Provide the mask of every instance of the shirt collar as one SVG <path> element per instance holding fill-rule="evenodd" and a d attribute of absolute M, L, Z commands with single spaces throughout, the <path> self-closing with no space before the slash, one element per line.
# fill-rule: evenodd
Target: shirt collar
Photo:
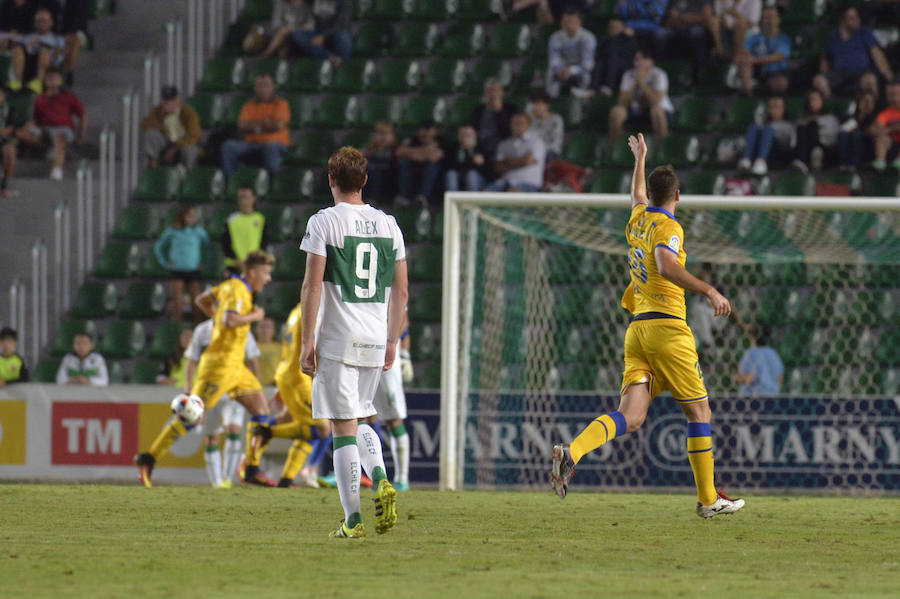
<path fill-rule="evenodd" d="M 678 222 L 674 215 L 665 209 L 661 207 L 653 206 L 648 206 L 646 209 L 647 212 L 662 213 L 666 215 L 674 221 Z"/>
<path fill-rule="evenodd" d="M 247 280 L 240 275 L 235 274 L 231 274 L 231 278 L 240 280 L 240 281 L 244 283 L 250 293 L 253 294 L 253 290 L 251 286 Z"/>

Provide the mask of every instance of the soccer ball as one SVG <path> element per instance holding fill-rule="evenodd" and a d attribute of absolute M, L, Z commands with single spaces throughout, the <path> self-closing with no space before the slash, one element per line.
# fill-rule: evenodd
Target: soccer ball
<path fill-rule="evenodd" d="M 204 414 L 204 403 L 202 399 L 196 395 L 180 394 L 171 401 L 171 408 L 174 415 L 185 425 L 192 426 L 198 423 Z"/>

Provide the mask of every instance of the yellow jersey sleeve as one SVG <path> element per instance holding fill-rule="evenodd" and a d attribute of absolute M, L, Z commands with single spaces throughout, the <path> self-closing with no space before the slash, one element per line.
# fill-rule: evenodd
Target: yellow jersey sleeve
<path fill-rule="evenodd" d="M 652 248 L 654 252 L 657 247 L 662 247 L 675 255 L 679 260 L 679 262 L 683 267 L 686 256 L 682 248 L 684 235 L 682 226 L 678 222 L 671 219 L 668 219 L 658 224 L 652 233 Z"/>

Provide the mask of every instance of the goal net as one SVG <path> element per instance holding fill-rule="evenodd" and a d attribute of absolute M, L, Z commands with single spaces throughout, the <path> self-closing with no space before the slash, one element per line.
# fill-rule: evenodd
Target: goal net
<path fill-rule="evenodd" d="M 715 414 L 718 482 L 744 488 L 755 486 L 802 487 L 857 485 L 864 474 L 876 488 L 881 475 L 900 481 L 900 464 L 890 465 L 900 436 L 900 418 L 891 399 L 900 386 L 900 199 L 850 198 L 752 198 L 683 196 L 676 215 L 684 229 L 689 271 L 707 278 L 731 299 L 737 317 L 713 320 L 704 299 L 687 293 L 688 320 L 698 340 L 698 352 Z M 441 488 L 542 486 L 547 484 L 551 444 L 570 441 L 595 415 L 616 409 L 623 365 L 623 341 L 631 315 L 619 305 L 629 278 L 625 234 L 630 205 L 622 195 L 584 195 L 451 193 L 445 199 L 442 352 Z M 581 465 L 575 482 L 612 488 L 692 485 L 684 450 L 682 417 L 674 401 L 654 400 L 645 428 L 594 451 Z M 735 378 L 743 352 L 750 346 L 749 325 L 765 333 L 785 364 L 781 396 L 773 398 L 743 398 Z M 843 428 L 842 422 L 858 423 L 857 439 Z"/>

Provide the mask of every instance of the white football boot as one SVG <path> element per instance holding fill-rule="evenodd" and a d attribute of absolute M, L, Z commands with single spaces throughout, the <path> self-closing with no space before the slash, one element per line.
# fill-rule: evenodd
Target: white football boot
<path fill-rule="evenodd" d="M 699 502 L 697 504 L 697 512 L 698 516 L 708 519 L 723 514 L 732 514 L 740 510 L 744 507 L 745 503 L 744 499 L 731 499 L 719 488 L 717 500 L 712 504 L 707 506 Z"/>

